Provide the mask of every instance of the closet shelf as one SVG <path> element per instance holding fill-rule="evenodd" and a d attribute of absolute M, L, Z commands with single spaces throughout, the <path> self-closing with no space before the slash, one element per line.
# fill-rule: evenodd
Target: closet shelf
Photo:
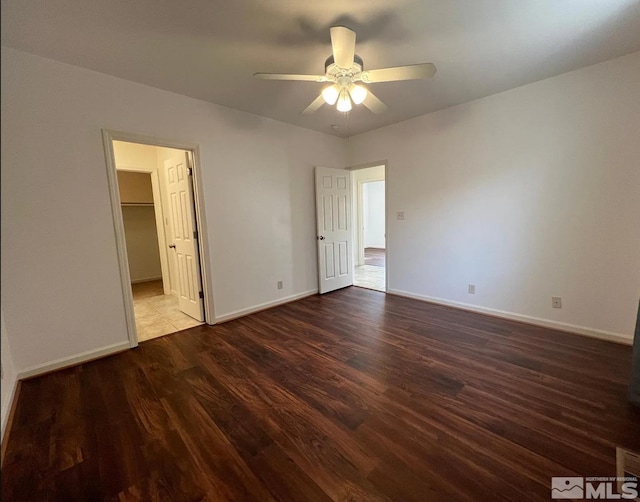
<path fill-rule="evenodd" d="M 138 203 L 132 202 L 123 202 L 122 201 L 121 206 L 134 207 L 153 207 L 155 203 L 149 202 Z"/>

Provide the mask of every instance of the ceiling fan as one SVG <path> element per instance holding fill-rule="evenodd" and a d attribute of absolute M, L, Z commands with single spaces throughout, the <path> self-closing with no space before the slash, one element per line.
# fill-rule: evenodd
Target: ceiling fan
<path fill-rule="evenodd" d="M 346 112 L 352 110 L 352 104 L 362 104 L 374 113 L 381 113 L 386 110 L 387 106 L 362 84 L 419 79 L 425 79 L 433 77 L 436 72 L 436 67 L 431 63 L 427 63 L 370 70 L 364 70 L 363 60 L 355 52 L 356 33 L 348 28 L 341 26 L 330 27 L 332 54 L 325 62 L 325 75 L 309 75 L 266 73 L 254 73 L 255 78 L 267 80 L 286 80 L 330 83 L 312 103 L 300 113 L 307 114 L 315 112 L 325 103 L 332 105 L 337 104 L 337 111 Z"/>

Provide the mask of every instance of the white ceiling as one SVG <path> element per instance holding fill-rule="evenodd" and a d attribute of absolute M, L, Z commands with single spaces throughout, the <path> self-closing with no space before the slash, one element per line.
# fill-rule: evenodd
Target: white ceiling
<path fill-rule="evenodd" d="M 640 0 L 279 0 L 104 0 L 96 3 L 83 0 L 2 0 L 2 44 L 7 46 L 189 96 L 339 136 L 352 135 L 640 50 Z M 432 80 L 373 84 L 371 88 L 390 108 L 383 115 L 375 115 L 363 107 L 356 107 L 347 117 L 325 104 L 315 115 L 303 116 L 299 113 L 320 93 L 322 83 L 253 80 L 253 72 L 273 72 L 323 74 L 324 62 L 331 52 L 329 26 L 345 25 L 357 32 L 356 51 L 368 69 L 433 61 L 439 71 Z M 331 130 L 332 124 L 340 125 L 340 131 Z"/>

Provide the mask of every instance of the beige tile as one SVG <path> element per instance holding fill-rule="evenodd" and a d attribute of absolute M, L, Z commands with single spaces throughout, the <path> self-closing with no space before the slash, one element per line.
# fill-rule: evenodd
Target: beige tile
<path fill-rule="evenodd" d="M 161 296 L 157 296 L 149 298 L 145 300 L 148 304 L 157 309 L 169 307 L 177 307 L 178 303 L 178 299 L 172 295 L 163 295 Z"/>
<path fill-rule="evenodd" d="M 161 320 L 157 322 L 146 327 L 142 327 L 138 329 L 138 340 L 142 341 L 176 332 L 176 328 L 172 324 L 165 320 Z"/>
<path fill-rule="evenodd" d="M 187 329 L 193 327 L 203 324 L 203 323 L 185 315 L 183 319 L 174 319 L 169 322 L 178 329 L 177 330 Z"/>
<path fill-rule="evenodd" d="M 155 310 L 159 313 L 163 315 L 167 315 L 171 314 L 175 312 L 180 312 L 179 308 L 177 303 L 174 305 L 158 305 L 154 306 Z"/>
<path fill-rule="evenodd" d="M 143 318 L 136 318 L 136 326 L 142 328 L 149 327 L 161 321 L 166 321 L 159 312 L 158 314 L 147 316 Z"/>
<path fill-rule="evenodd" d="M 146 318 L 152 316 L 158 315 L 160 313 L 156 309 L 151 306 L 147 304 L 143 303 L 134 302 L 134 311 L 136 320 Z"/>
<path fill-rule="evenodd" d="M 138 339 L 142 341 L 161 336 L 202 324 L 179 310 L 178 299 L 172 295 L 164 295 L 160 289 L 160 293 L 153 296 L 145 296 L 145 288 L 139 286 L 138 294 L 134 299 L 134 308 L 136 316 L 136 325 L 138 333 Z"/>
<path fill-rule="evenodd" d="M 189 316 L 181 311 L 176 307 L 176 308 L 170 311 L 164 312 L 163 311 L 162 316 L 166 319 L 171 322 L 175 320 L 180 321 L 178 320 L 189 319 L 194 319 Z"/>

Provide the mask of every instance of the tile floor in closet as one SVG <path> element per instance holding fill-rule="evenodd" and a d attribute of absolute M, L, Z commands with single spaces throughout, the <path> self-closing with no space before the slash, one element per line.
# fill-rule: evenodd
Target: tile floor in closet
<path fill-rule="evenodd" d="M 135 316 L 139 342 L 158 337 L 203 324 L 179 310 L 177 297 L 164 294 L 161 280 L 132 284 Z"/>

